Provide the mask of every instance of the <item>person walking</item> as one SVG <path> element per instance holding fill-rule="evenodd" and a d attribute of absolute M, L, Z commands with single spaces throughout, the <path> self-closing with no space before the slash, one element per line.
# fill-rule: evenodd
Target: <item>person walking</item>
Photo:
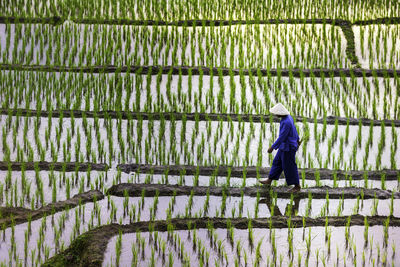
<path fill-rule="evenodd" d="M 279 137 L 268 150 L 268 153 L 272 153 L 276 148 L 278 151 L 274 158 L 268 178 L 260 181 L 261 184 L 270 185 L 273 180 L 278 180 L 283 170 L 287 185 L 295 185 L 287 192 L 294 193 L 300 191 L 301 189 L 300 185 L 297 165 L 295 159 L 295 155 L 301 142 L 299 138 L 297 130 L 294 124 L 293 118 L 290 115 L 288 110 L 280 103 L 279 103 L 270 109 L 270 113 L 277 116 L 282 119 L 280 122 Z"/>

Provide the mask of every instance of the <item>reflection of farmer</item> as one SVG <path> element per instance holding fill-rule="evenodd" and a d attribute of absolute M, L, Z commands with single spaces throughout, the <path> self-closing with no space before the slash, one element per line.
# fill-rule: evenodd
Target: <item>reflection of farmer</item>
<path fill-rule="evenodd" d="M 293 203 L 290 203 L 290 202 L 286 205 L 285 212 L 284 216 L 289 216 L 293 215 L 296 216 L 298 212 L 299 207 L 300 199 L 299 197 L 295 197 Z M 263 198 L 265 199 L 260 199 L 260 203 L 265 203 L 269 209 L 270 210 L 270 214 L 276 216 L 282 216 L 282 214 L 277 205 L 273 202 L 271 198 Z"/>
<path fill-rule="evenodd" d="M 281 118 L 280 124 L 279 137 L 272 146 L 268 149 L 268 153 L 272 153 L 273 149 L 279 149 L 273 161 L 268 179 L 260 181 L 260 183 L 268 185 L 272 184 L 272 180 L 278 180 L 282 171 L 284 172 L 287 185 L 295 185 L 289 192 L 297 192 L 301 189 L 299 181 L 298 169 L 295 160 L 295 154 L 301 142 L 298 135 L 294 122 L 288 111 L 282 104 L 279 103 L 270 109 L 270 113 L 275 115 Z"/>

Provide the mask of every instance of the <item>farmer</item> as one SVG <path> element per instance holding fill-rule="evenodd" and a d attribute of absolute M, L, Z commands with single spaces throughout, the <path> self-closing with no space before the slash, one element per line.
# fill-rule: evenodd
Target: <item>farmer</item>
<path fill-rule="evenodd" d="M 295 185 L 287 192 L 294 193 L 300 191 L 301 187 L 300 187 L 298 171 L 297 165 L 295 161 L 295 155 L 298 148 L 301 143 L 292 117 L 289 114 L 288 110 L 280 103 L 279 103 L 270 109 L 270 113 L 275 115 L 281 119 L 280 124 L 279 137 L 272 146 L 268 149 L 268 153 L 272 153 L 273 149 L 279 149 L 273 161 L 271 169 L 269 173 L 269 178 L 268 178 L 259 182 L 265 185 L 270 185 L 273 180 L 278 180 L 283 170 L 287 185 Z"/>

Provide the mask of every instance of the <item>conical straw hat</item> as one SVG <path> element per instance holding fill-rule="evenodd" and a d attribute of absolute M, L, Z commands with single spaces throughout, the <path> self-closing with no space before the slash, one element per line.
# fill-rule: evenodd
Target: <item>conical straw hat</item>
<path fill-rule="evenodd" d="M 279 103 L 270 109 L 270 113 L 275 114 L 273 115 L 277 115 L 284 116 L 289 115 L 289 111 L 280 103 Z"/>

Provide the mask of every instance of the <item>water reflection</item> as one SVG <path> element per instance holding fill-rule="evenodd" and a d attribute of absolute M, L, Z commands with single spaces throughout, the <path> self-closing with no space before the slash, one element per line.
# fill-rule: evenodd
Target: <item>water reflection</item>
<path fill-rule="evenodd" d="M 284 214 L 282 214 L 277 204 L 271 197 L 267 198 L 260 199 L 260 203 L 266 204 L 269 209 L 271 216 L 288 216 L 293 215 L 293 216 L 298 214 L 300 199 L 302 198 L 296 197 L 292 199 L 286 206 Z"/>

